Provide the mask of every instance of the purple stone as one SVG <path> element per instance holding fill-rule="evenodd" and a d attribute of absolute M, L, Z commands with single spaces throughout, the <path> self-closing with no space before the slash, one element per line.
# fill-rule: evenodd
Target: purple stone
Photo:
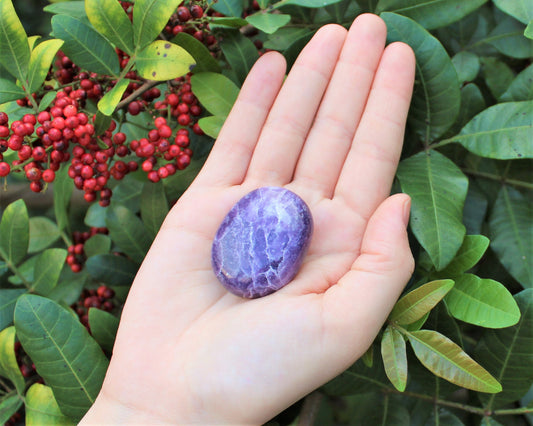
<path fill-rule="evenodd" d="M 299 270 L 311 239 L 313 224 L 311 213 L 304 201 L 294 193 L 286 189 L 277 187 L 263 187 L 249 193 L 238 201 L 223 220 L 215 236 L 212 248 L 212 265 L 217 278 L 231 292 L 244 298 L 255 298 L 265 296 L 278 290 L 290 282 Z"/>

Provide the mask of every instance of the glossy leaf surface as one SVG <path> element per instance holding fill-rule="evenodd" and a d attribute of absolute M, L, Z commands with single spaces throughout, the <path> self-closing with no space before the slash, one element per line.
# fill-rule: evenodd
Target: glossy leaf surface
<path fill-rule="evenodd" d="M 4 69 L 6 70 L 21 82 L 25 82 L 27 74 L 30 58 L 30 49 L 27 36 L 21 22 L 16 13 L 11 0 L 0 0 L 0 64 L 4 65 Z"/>
<path fill-rule="evenodd" d="M 15 327 L 11 326 L 6 328 L 0 332 L 0 376 L 8 379 L 15 385 L 17 392 L 21 395 L 23 394 L 25 386 L 25 382 L 17 362 L 14 346 L 15 344 Z"/>
<path fill-rule="evenodd" d="M 31 55 L 27 79 L 28 89 L 31 94 L 38 90 L 45 80 L 55 56 L 57 52 L 63 44 L 63 40 L 53 39 L 47 40 L 40 43 L 32 50 Z"/>
<path fill-rule="evenodd" d="M 5 261 L 14 265 L 18 264 L 27 254 L 29 243 L 29 222 L 28 213 L 25 202 L 21 199 L 10 204 L 4 211 L 0 223 L 0 255 Z"/>
<path fill-rule="evenodd" d="M 479 261 L 488 248 L 490 241 L 488 238 L 482 235 L 466 235 L 460 248 L 454 258 L 446 268 L 439 273 L 443 276 L 456 276 L 474 267 Z"/>
<path fill-rule="evenodd" d="M 52 248 L 45 250 L 39 254 L 35 263 L 33 281 L 31 288 L 31 291 L 42 295 L 47 295 L 56 286 L 62 269 L 65 264 L 65 260 L 67 256 L 67 252 L 65 249 L 57 248 Z"/>
<path fill-rule="evenodd" d="M 168 203 L 165 192 L 163 183 L 161 182 L 156 183 L 146 182 L 143 186 L 143 190 L 141 194 L 141 218 L 147 229 L 151 233 L 153 237 L 157 234 L 169 210 Z"/>
<path fill-rule="evenodd" d="M 0 104 L 24 98 L 26 94 L 23 89 L 13 82 L 4 78 L 0 78 Z"/>
<path fill-rule="evenodd" d="M 89 311 L 89 323 L 92 335 L 102 348 L 109 353 L 112 352 L 116 334 L 120 320 L 113 315 L 100 309 L 90 308 Z"/>
<path fill-rule="evenodd" d="M 247 22 L 256 28 L 268 34 L 271 34 L 275 32 L 280 28 L 284 26 L 290 22 L 291 16 L 287 14 L 279 14 L 265 13 L 259 12 L 252 15 L 247 16 L 246 19 Z"/>
<path fill-rule="evenodd" d="M 138 269 L 138 264 L 124 257 L 111 254 L 98 254 L 89 258 L 86 263 L 87 270 L 92 277 L 106 284 L 119 286 L 124 285 L 131 285 Z"/>
<path fill-rule="evenodd" d="M 51 220 L 44 216 L 36 216 L 29 219 L 29 232 L 30 236 L 29 241 L 29 247 L 28 249 L 29 253 L 36 253 L 48 247 L 56 241 L 60 236 L 59 230 L 56 224 Z"/>
<path fill-rule="evenodd" d="M 116 82 L 114 87 L 103 96 L 98 103 L 98 108 L 101 113 L 107 116 L 112 115 L 120 101 L 129 84 L 129 79 L 123 79 Z"/>
<path fill-rule="evenodd" d="M 137 0 L 133 9 L 133 21 L 134 45 L 136 50 L 142 49 L 156 39 L 167 23 L 172 14 L 176 9 L 181 0 Z"/>
<path fill-rule="evenodd" d="M 157 40 L 148 45 L 137 54 L 136 59 L 136 68 L 140 76 L 146 79 L 161 81 L 173 79 L 184 75 L 193 69 L 195 62 L 192 56 L 186 50 L 179 46 L 170 42 L 162 40 Z"/>
<path fill-rule="evenodd" d="M 192 56 L 196 63 L 196 64 L 192 70 L 194 73 L 209 72 L 220 72 L 221 68 L 216 59 L 214 59 L 207 47 L 201 42 L 188 33 L 183 32 L 178 34 L 170 41 L 183 48 Z"/>
<path fill-rule="evenodd" d="M 191 83 L 193 91 L 203 106 L 211 113 L 215 115 L 224 117 L 228 115 L 239 93 L 239 88 L 229 79 L 222 74 L 212 73 L 202 73 L 191 76 Z"/>
<path fill-rule="evenodd" d="M 386 374 L 389 379 L 396 389 L 402 392 L 405 390 L 407 382 L 407 368 L 408 370 L 406 351 L 406 343 L 402 334 L 393 327 L 387 327 L 384 332 L 381 342 L 381 353 Z"/>
<path fill-rule="evenodd" d="M 62 414 L 53 394 L 52 389 L 48 386 L 39 383 L 35 383 L 27 390 L 25 401 L 25 420 L 27 426 L 55 425 L 60 426 L 75 425 L 75 423 L 70 419 Z"/>

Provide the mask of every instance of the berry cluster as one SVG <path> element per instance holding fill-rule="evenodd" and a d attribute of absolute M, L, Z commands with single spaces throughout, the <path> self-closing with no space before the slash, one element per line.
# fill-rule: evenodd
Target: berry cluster
<path fill-rule="evenodd" d="M 107 228 L 90 227 L 90 231 L 81 232 L 77 231 L 73 232 L 73 244 L 68 247 L 67 254 L 66 262 L 70 267 L 72 271 L 76 273 L 80 272 L 86 259 L 84 249 L 84 245 L 87 240 L 94 235 L 99 234 L 107 234 L 108 232 Z"/>
<path fill-rule="evenodd" d="M 88 315 L 88 310 L 92 307 L 106 311 L 111 312 L 115 307 L 114 297 L 115 293 L 113 289 L 105 285 L 101 285 L 96 289 L 84 289 L 81 294 L 77 302 L 71 306 L 75 311 L 79 318 L 81 323 L 90 331 Z"/>

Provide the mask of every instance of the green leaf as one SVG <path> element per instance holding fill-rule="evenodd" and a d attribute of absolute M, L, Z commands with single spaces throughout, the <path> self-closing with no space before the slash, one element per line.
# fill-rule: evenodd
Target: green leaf
<path fill-rule="evenodd" d="M 126 207 L 130 210 L 137 213 L 140 209 L 140 199 L 142 191 L 142 185 L 140 185 L 138 180 L 135 179 L 133 175 L 129 175 L 124 178 L 113 190 L 113 202 L 120 204 Z M 105 208 L 106 215 L 109 209 Z"/>
<path fill-rule="evenodd" d="M 105 311 L 94 308 L 90 308 L 88 313 L 90 330 L 92 335 L 104 350 L 111 354 L 112 352 L 114 343 L 119 324 L 119 319 L 113 315 Z"/>
<path fill-rule="evenodd" d="M 6 424 L 13 414 L 14 414 L 19 410 L 23 403 L 23 399 L 17 394 L 4 397 L 0 400 L 0 424 Z"/>
<path fill-rule="evenodd" d="M 282 6 L 293 5 L 299 6 L 307 8 L 319 8 L 323 7 L 340 2 L 342 0 L 283 0 L 273 5 L 274 8 L 278 8 Z"/>
<path fill-rule="evenodd" d="M 68 167 L 63 167 L 56 173 L 56 177 L 54 181 L 53 190 L 54 195 L 53 199 L 55 216 L 58 228 L 60 232 L 65 229 L 69 231 L 68 208 L 70 204 L 70 201 L 74 187 L 74 182 L 68 175 Z"/>
<path fill-rule="evenodd" d="M 20 20 L 17 15 L 11 0 L 0 0 L 0 62 L 6 70 L 21 82 L 25 82 L 28 70 L 28 66 L 30 61 L 30 48 L 28 42 L 28 38 Z"/>
<path fill-rule="evenodd" d="M 14 347 L 15 341 L 15 327 L 10 326 L 0 332 L 0 376 L 8 378 L 15 386 L 20 396 L 24 393 L 25 381 L 19 368 L 17 361 Z"/>
<path fill-rule="evenodd" d="M 34 363 L 38 373 L 52 389 L 53 393 L 62 413 L 79 421 L 94 402 L 101 387 L 108 364 L 108 360 L 97 343 L 89 334 L 83 325 L 66 309 L 49 299 L 39 296 L 26 294 L 20 297 L 15 308 L 15 324 L 17 335 L 24 349 Z"/>
<path fill-rule="evenodd" d="M 42 295 L 47 295 L 56 286 L 67 256 L 67 251 L 60 248 L 52 248 L 46 250 L 39 254 L 35 264 L 33 283 L 30 290 Z"/>
<path fill-rule="evenodd" d="M 210 20 L 210 29 L 228 29 L 232 28 L 235 29 L 239 29 L 244 26 L 247 25 L 247 21 L 245 19 L 238 17 L 212 17 Z"/>
<path fill-rule="evenodd" d="M 29 221 L 27 209 L 24 200 L 20 199 L 13 202 L 4 210 L 0 223 L 0 256 L 8 263 L 14 265 L 18 264 L 27 254 L 29 242 Z"/>
<path fill-rule="evenodd" d="M 62 51 L 77 65 L 83 69 L 105 75 L 117 76 L 120 70 L 117 53 L 111 44 L 101 35 L 91 27 L 80 20 L 70 16 L 64 15 L 54 15 L 51 21 L 54 34 L 57 38 L 64 40 Z"/>
<path fill-rule="evenodd" d="M 459 20 L 484 4 L 488 0 L 470 0 L 465 2 L 464 0 L 435 0 L 431 1 L 409 0 L 379 0 L 375 10 L 377 14 L 387 11 L 392 12 L 409 17 L 427 29 L 434 29 L 446 26 Z"/>
<path fill-rule="evenodd" d="M 479 60 L 481 60 L 483 77 L 491 93 L 495 98 L 499 98 L 507 89 L 515 78 L 515 74 L 507 63 L 493 57 L 484 57 Z"/>
<path fill-rule="evenodd" d="M 445 268 L 455 256 L 463 241 L 466 229 L 462 223 L 462 210 L 468 187 L 468 179 L 452 161 L 438 152 L 422 152 L 401 162 L 397 174 L 401 185 L 402 191 L 410 195 L 412 200 L 410 223 L 412 231 L 422 246 L 428 253 L 437 270 Z"/>
<path fill-rule="evenodd" d="M 0 104 L 6 103 L 12 101 L 24 98 L 26 94 L 23 89 L 18 86 L 13 82 L 2 78 L 0 78 Z"/>
<path fill-rule="evenodd" d="M 487 38 L 487 42 L 501 53 L 512 58 L 523 59 L 527 59 L 533 57 L 533 41 L 524 37 L 524 25 L 510 17 L 503 20 L 491 31 Z"/>
<path fill-rule="evenodd" d="M 395 305 L 389 316 L 389 321 L 401 324 L 410 324 L 424 317 L 454 286 L 454 281 L 450 280 L 436 280 L 425 284 L 411 291 L 402 297 Z"/>
<path fill-rule="evenodd" d="M 97 105 L 100 112 L 106 116 L 112 115 L 115 110 L 128 86 L 130 81 L 124 78 L 125 79 L 118 80 L 113 89 L 107 92 L 100 100 Z"/>
<path fill-rule="evenodd" d="M 210 0 L 208 5 L 215 10 L 229 17 L 241 17 L 243 10 L 243 2 L 240 0 Z"/>
<path fill-rule="evenodd" d="M 135 49 L 138 50 L 142 49 L 156 39 L 167 23 L 179 4 L 183 0 L 136 0 L 133 10 L 133 29 L 134 33 L 133 37 Z"/>
<path fill-rule="evenodd" d="M 106 218 L 106 223 L 109 230 L 109 234 L 112 240 L 121 250 L 135 261 L 141 263 L 147 252 L 152 241 L 149 234 L 141 220 L 129 209 L 121 205 L 109 206 Z"/>
<path fill-rule="evenodd" d="M 0 330 L 3 330 L 13 322 L 13 314 L 15 306 L 16 301 L 20 295 L 26 293 L 26 289 L 0 289 Z"/>
<path fill-rule="evenodd" d="M 371 368 L 367 367 L 360 359 L 348 369 L 324 385 L 322 389 L 328 394 L 336 396 L 361 394 L 377 390 L 390 390 L 392 387 L 385 373 L 381 358 L 377 356 Z"/>
<path fill-rule="evenodd" d="M 514 17 L 523 23 L 527 24 L 533 20 L 533 3 L 529 0 L 493 0 L 493 2 L 499 9 L 508 14 Z"/>
<path fill-rule="evenodd" d="M 502 94 L 499 100 L 503 102 L 518 101 L 524 101 L 533 100 L 533 64 L 531 64 L 517 75 L 515 79 L 511 83 L 508 87 L 506 91 Z"/>
<path fill-rule="evenodd" d="M 28 89 L 30 93 L 36 92 L 41 86 L 45 80 L 53 60 L 57 52 L 63 44 L 63 40 L 51 39 L 42 42 L 35 47 L 32 51 L 29 66 L 29 70 L 27 80 Z"/>
<path fill-rule="evenodd" d="M 401 392 L 405 390 L 407 382 L 407 370 L 408 368 L 406 350 L 406 344 L 403 336 L 399 331 L 390 326 L 385 329 L 381 342 L 381 352 L 384 366 L 387 376 L 396 389 Z"/>
<path fill-rule="evenodd" d="M 86 14 L 85 7 L 85 0 L 77 1 L 70 0 L 70 1 L 54 3 L 48 5 L 43 8 L 43 11 L 54 14 L 60 14 L 67 15 L 73 17 L 77 19 L 82 19 L 87 22 L 89 22 Z"/>
<path fill-rule="evenodd" d="M 193 58 L 196 63 L 192 71 L 195 73 L 208 72 L 215 72 L 219 73 L 221 70 L 219 63 L 211 54 L 208 48 L 204 44 L 188 33 L 180 32 L 170 41 L 185 49 Z"/>
<path fill-rule="evenodd" d="M 94 279 L 109 285 L 118 286 L 128 286 L 132 283 L 139 268 L 138 264 L 124 257 L 111 254 L 99 254 L 88 258 L 86 262 L 86 269 Z"/>
<path fill-rule="evenodd" d="M 503 185 L 500 190 L 489 218 L 489 234 L 491 241 L 491 247 L 497 255 L 500 261 L 511 275 L 525 288 L 533 288 L 533 225 L 533 208 L 530 201 L 516 189 Z"/>
<path fill-rule="evenodd" d="M 389 42 L 402 41 L 410 45 L 414 50 L 417 60 L 416 84 L 408 120 L 410 124 L 424 141 L 429 142 L 444 134 L 453 124 L 459 112 L 460 106 L 460 86 L 455 69 L 446 51 L 439 41 L 417 23 L 408 18 L 392 13 L 386 12 L 381 14 L 387 25 Z"/>
<path fill-rule="evenodd" d="M 373 365 L 374 350 L 374 346 L 372 344 L 365 352 L 361 357 L 361 360 L 364 364 L 366 366 L 371 369 Z"/>
<path fill-rule="evenodd" d="M 70 268 L 65 268 L 58 284 L 47 296 L 48 298 L 66 306 L 72 305 L 77 302 L 87 281 L 88 276 L 84 271 L 80 273 L 75 273 L 70 270 Z"/>
<path fill-rule="evenodd" d="M 255 13 L 246 17 L 246 21 L 253 26 L 258 29 L 268 34 L 272 34 L 282 27 L 289 23 L 291 19 L 291 16 L 287 14 L 276 14 L 260 12 Z"/>
<path fill-rule="evenodd" d="M 471 82 L 476 78 L 479 72 L 480 68 L 480 63 L 479 58 L 476 54 L 469 52 L 465 51 L 461 51 L 452 58 L 452 62 L 456 70 L 458 75 L 459 83 Z"/>
<path fill-rule="evenodd" d="M 151 182 L 146 182 L 143 186 L 143 190 L 141 196 L 141 217 L 146 227 L 153 237 L 157 234 L 169 210 L 168 202 L 166 196 L 163 184 L 163 182 L 159 182 L 155 184 Z"/>
<path fill-rule="evenodd" d="M 520 311 L 510 292 L 504 286 L 498 282 L 490 279 L 483 279 L 471 274 L 464 274 L 455 279 L 455 286 L 445 298 L 446 304 L 451 315 L 458 319 L 469 323 L 488 328 L 502 328 L 511 326 L 517 323 L 520 318 Z"/>
<path fill-rule="evenodd" d="M 93 203 L 87 210 L 84 220 L 85 224 L 90 227 L 104 227 L 106 226 L 105 222 L 105 218 L 107 210 L 107 207 L 102 207 L 97 203 Z"/>
<path fill-rule="evenodd" d="M 453 128 L 453 132 L 456 133 L 460 131 L 474 116 L 482 111 L 486 108 L 486 103 L 482 93 L 478 86 L 472 83 L 468 83 L 461 88 L 461 105 L 459 114 Z"/>
<path fill-rule="evenodd" d="M 419 330 L 421 331 L 405 332 L 417 357 L 425 367 L 429 369 L 435 375 L 462 387 L 480 392 L 495 393 L 500 392 L 503 388 L 493 376 L 478 364 L 456 344 L 445 336 L 435 331 L 427 330 Z"/>
<path fill-rule="evenodd" d="M 270 49 L 281 51 L 286 49 L 296 40 L 311 33 L 308 28 L 290 27 L 285 27 L 268 36 L 268 37 L 264 43 L 264 47 Z"/>
<path fill-rule="evenodd" d="M 526 101 L 522 102 L 511 102 L 498 104 L 488 108 L 476 116 L 468 123 L 463 128 L 459 134 L 451 139 L 477 155 L 488 158 L 501 159 L 533 158 L 533 145 L 529 140 L 533 126 L 533 122 L 530 114 L 533 109 L 533 101 Z"/>
<path fill-rule="evenodd" d="M 160 81 L 173 79 L 187 74 L 195 64 L 194 58 L 183 48 L 170 42 L 162 40 L 156 40 L 137 53 L 135 64 L 138 72 L 140 76 L 146 79 L 156 80 Z"/>
<path fill-rule="evenodd" d="M 40 112 L 45 110 L 55 99 L 58 91 L 52 90 L 51 91 L 47 91 L 41 99 L 40 104 L 39 102 L 39 107 L 38 111 Z"/>
<path fill-rule="evenodd" d="M 200 73 L 192 76 L 191 81 L 192 89 L 200 102 L 210 113 L 217 116 L 226 117 L 229 113 L 239 93 L 239 88 L 229 79 L 222 74 L 212 73 Z"/>
<path fill-rule="evenodd" d="M 112 244 L 111 240 L 107 235 L 99 234 L 95 234 L 88 239 L 84 244 L 84 252 L 87 258 L 100 254 L 107 254 L 111 249 Z"/>
<path fill-rule="evenodd" d="M 466 235 L 461 246 L 456 255 L 447 267 L 439 273 L 444 277 L 455 277 L 475 266 L 479 261 L 485 252 L 489 245 L 490 241 L 488 238 L 482 235 Z"/>
<path fill-rule="evenodd" d="M 257 49 L 251 40 L 238 31 L 232 30 L 223 31 L 223 38 L 220 42 L 220 46 L 226 60 L 234 72 L 240 84 L 242 84 L 255 62 L 259 56 Z"/>
<path fill-rule="evenodd" d="M 28 253 L 34 253 L 39 252 L 48 247 L 60 237 L 60 233 L 56 224 L 45 216 L 37 216 L 29 219 L 29 244 Z"/>
<path fill-rule="evenodd" d="M 85 0 L 85 9 L 87 16 L 94 28 L 108 39 L 112 43 L 120 49 L 131 56 L 134 50 L 133 39 L 133 29 L 132 24 L 123 8 L 117 0 Z"/>
<path fill-rule="evenodd" d="M 529 23 L 524 31 L 524 36 L 530 39 L 533 39 L 533 20 L 529 22 Z"/>
<path fill-rule="evenodd" d="M 202 130 L 206 134 L 214 139 L 216 139 L 227 117 L 215 116 L 211 116 L 202 118 L 197 122 Z"/>
<path fill-rule="evenodd" d="M 514 326 L 504 329 L 487 329 L 482 336 L 475 351 L 476 358 L 502 383 L 503 391 L 497 395 L 480 395 L 486 409 L 494 409 L 515 401 L 523 396 L 533 384 L 533 370 L 531 366 L 531 360 L 533 356 L 533 289 L 526 289 L 514 296 L 521 312 L 520 321 Z"/>
<path fill-rule="evenodd" d="M 25 418 L 27 426 L 54 425 L 60 426 L 75 425 L 75 423 L 70 419 L 62 414 L 53 394 L 52 389 L 48 386 L 38 383 L 34 383 L 28 390 L 25 397 Z"/>

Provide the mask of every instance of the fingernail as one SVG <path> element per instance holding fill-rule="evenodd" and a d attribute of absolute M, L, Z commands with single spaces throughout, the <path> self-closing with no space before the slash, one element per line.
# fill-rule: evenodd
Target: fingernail
<path fill-rule="evenodd" d="M 405 227 L 407 227 L 409 222 L 410 213 L 411 203 L 411 199 L 409 196 L 404 203 L 403 206 L 403 220 Z"/>

